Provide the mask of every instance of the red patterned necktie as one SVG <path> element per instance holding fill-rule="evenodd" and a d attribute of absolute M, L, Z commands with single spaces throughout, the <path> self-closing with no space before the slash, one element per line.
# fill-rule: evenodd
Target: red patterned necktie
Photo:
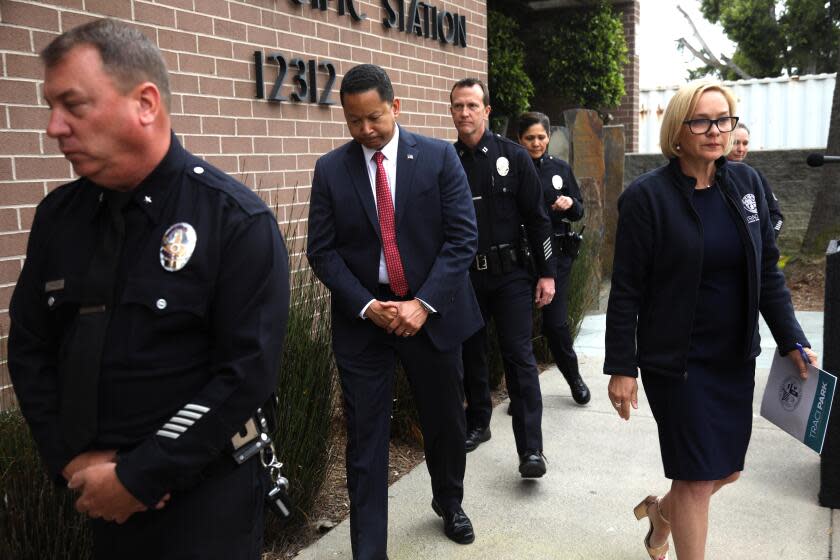
<path fill-rule="evenodd" d="M 385 170 L 383 164 L 384 155 L 380 150 L 373 155 L 377 166 L 376 177 L 376 198 L 385 262 L 391 289 L 397 296 L 405 296 L 408 292 L 408 286 L 397 244 L 396 237 L 394 214 L 394 207 Z"/>

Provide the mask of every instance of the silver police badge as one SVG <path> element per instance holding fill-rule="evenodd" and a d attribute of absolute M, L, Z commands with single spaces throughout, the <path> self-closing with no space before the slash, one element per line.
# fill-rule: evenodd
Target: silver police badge
<path fill-rule="evenodd" d="M 552 184 L 555 190 L 561 190 L 563 187 L 563 180 L 561 176 L 559 175 L 554 175 L 552 178 Z"/>
<path fill-rule="evenodd" d="M 181 222 L 173 225 L 168 228 L 164 234 L 160 250 L 160 261 L 163 268 L 168 271 L 172 272 L 179 271 L 185 267 L 192 255 L 196 246 L 197 236 L 193 226 L 187 223 Z"/>
<path fill-rule="evenodd" d="M 499 175 L 503 177 L 509 173 L 510 167 L 509 161 L 506 157 L 502 156 L 496 160 L 496 169 Z"/>

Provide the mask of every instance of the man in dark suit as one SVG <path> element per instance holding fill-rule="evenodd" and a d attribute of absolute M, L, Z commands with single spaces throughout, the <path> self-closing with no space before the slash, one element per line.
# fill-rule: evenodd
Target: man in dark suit
<path fill-rule="evenodd" d="M 315 165 L 310 204 L 307 256 L 315 273 L 332 292 L 333 346 L 341 381 L 347 425 L 347 475 L 351 509 L 351 543 L 355 559 L 382 560 L 386 557 L 388 448 L 395 362 L 398 356 L 408 373 L 420 419 L 433 494 L 432 509 L 443 518 L 445 535 L 463 545 L 475 540 L 471 523 L 461 508 L 465 462 L 461 343 L 482 326 L 482 319 L 467 272 L 477 250 L 476 220 L 467 178 L 451 144 L 410 133 L 395 124 L 400 108 L 387 74 L 377 66 L 366 64 L 351 68 L 342 81 L 340 96 L 349 131 L 354 140 L 321 157 Z"/>

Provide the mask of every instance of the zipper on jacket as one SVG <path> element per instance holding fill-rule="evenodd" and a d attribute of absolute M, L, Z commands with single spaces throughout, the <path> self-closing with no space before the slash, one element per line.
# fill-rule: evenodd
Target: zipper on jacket
<path fill-rule="evenodd" d="M 741 238 L 742 245 L 744 245 L 747 256 L 748 271 L 747 286 L 749 297 L 751 290 L 754 294 L 750 301 L 755 305 L 756 313 L 751 313 L 748 308 L 748 326 L 745 339 L 743 359 L 748 359 L 751 353 L 754 334 L 757 327 L 757 316 L 759 312 L 760 288 L 756 289 L 758 274 L 756 267 L 757 253 L 745 217 L 738 206 L 738 202 L 732 197 L 731 188 L 724 173 L 719 171 L 716 176 L 720 185 L 723 198 L 741 219 L 736 220 Z"/>

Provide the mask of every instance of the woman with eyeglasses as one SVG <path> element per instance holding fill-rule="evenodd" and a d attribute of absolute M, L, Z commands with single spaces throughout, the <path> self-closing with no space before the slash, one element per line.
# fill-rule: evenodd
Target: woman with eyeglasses
<path fill-rule="evenodd" d="M 728 160 L 743 163 L 748 153 L 750 140 L 750 132 L 747 126 L 743 122 L 738 122 L 732 133 L 733 137 L 733 147 L 727 157 Z M 756 170 L 761 180 L 770 215 L 771 221 L 773 225 L 775 236 L 778 238 L 784 222 L 784 216 L 781 211 L 776 197 L 773 193 L 765 176 L 757 169 Z"/>
<path fill-rule="evenodd" d="M 645 392 L 658 428 L 661 458 L 671 488 L 663 497 L 648 496 L 634 510 L 638 519 L 649 518 L 649 527 L 643 543 L 651 559 L 666 559 L 671 535 L 679 560 L 704 559 L 710 498 L 721 487 L 736 480 L 742 470 L 751 432 L 755 358 L 759 354 L 758 311 L 770 326 L 780 350 L 794 362 L 804 379 L 808 370 L 796 346 L 802 344 L 812 364 L 817 360 L 796 318 L 782 274 L 777 268 L 778 252 L 760 179 L 751 167 L 726 161 L 737 120 L 735 98 L 729 89 L 716 82 L 696 81 L 683 86 L 667 105 L 660 134 L 660 146 L 669 163 L 636 179 L 620 197 L 612 284 L 607 313 L 605 371 L 610 377 L 608 395 L 619 416 L 629 421 L 631 409 L 638 409 L 636 371 L 640 369 Z"/>
<path fill-rule="evenodd" d="M 542 307 L 542 329 L 559 370 L 569 385 L 573 400 L 582 406 L 590 401 L 590 392 L 580 374 L 578 361 L 568 323 L 568 302 L 567 293 L 569 276 L 577 248 L 573 246 L 575 240 L 569 235 L 572 231 L 571 222 L 581 220 L 584 214 L 583 200 L 575 177 L 569 164 L 546 153 L 550 139 L 550 120 L 545 114 L 537 112 L 526 112 L 519 116 L 518 133 L 519 143 L 529 152 L 539 176 L 547 212 L 552 222 L 554 252 L 558 258 L 555 280 L 555 296 L 551 303 Z"/>

